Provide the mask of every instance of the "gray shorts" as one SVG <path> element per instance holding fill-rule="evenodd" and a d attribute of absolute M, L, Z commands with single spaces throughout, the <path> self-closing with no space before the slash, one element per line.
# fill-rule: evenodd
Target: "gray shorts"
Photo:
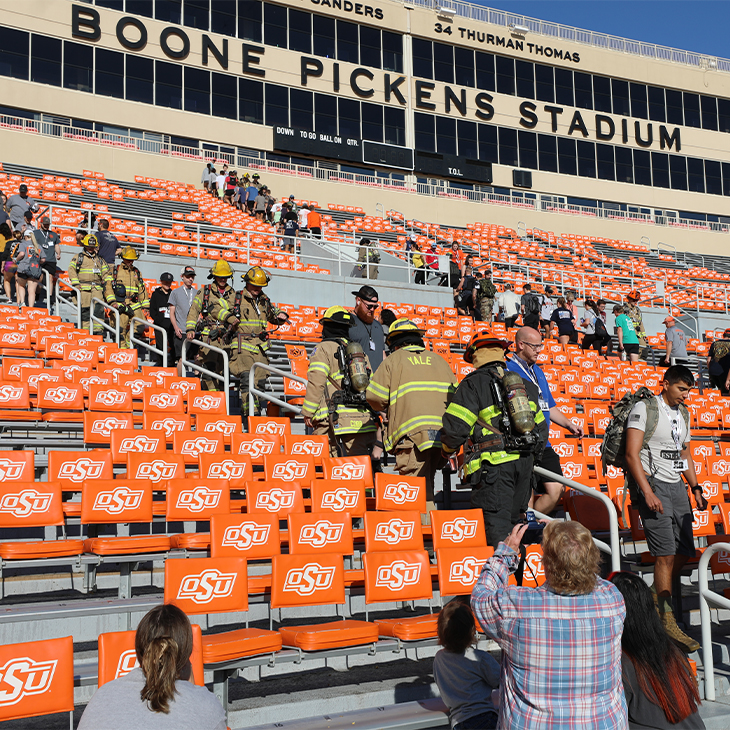
<path fill-rule="evenodd" d="M 662 503 L 664 514 L 648 510 L 641 491 L 638 496 L 637 505 L 644 529 L 649 550 L 653 556 L 666 556 L 680 554 L 694 557 L 695 549 L 692 527 L 693 515 L 686 487 L 683 482 L 667 483 L 655 478 L 649 482 L 653 484 L 655 494 Z"/>

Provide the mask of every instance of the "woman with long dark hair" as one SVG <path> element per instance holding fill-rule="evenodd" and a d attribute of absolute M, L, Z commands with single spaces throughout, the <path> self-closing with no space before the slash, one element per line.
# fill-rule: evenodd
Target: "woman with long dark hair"
<path fill-rule="evenodd" d="M 186 614 L 174 605 L 166 604 L 155 607 L 143 617 L 136 631 L 135 649 L 139 666 L 126 675 L 101 686 L 88 703 L 77 730 L 226 730 L 226 720 L 224 711 L 216 697 L 206 689 L 192 684 L 190 657 L 193 646 L 192 628 Z"/>
<path fill-rule="evenodd" d="M 639 576 L 628 572 L 617 572 L 608 577 L 625 598 L 626 614 L 622 638 L 622 672 L 630 729 L 651 728 L 658 730 L 673 728 L 684 730 L 698 730 L 706 728 L 698 710 L 700 703 L 698 688 L 686 656 L 672 643 L 662 625 L 656 610 L 650 588 Z"/>

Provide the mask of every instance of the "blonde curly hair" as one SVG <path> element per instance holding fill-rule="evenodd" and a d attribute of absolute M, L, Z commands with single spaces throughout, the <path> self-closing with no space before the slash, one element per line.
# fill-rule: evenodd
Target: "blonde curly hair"
<path fill-rule="evenodd" d="M 553 591 L 560 594 L 578 595 L 591 593 L 595 589 L 600 560 L 600 554 L 588 529 L 579 522 L 571 521 L 556 521 L 547 524 L 543 533 L 543 564 L 547 581 Z"/>

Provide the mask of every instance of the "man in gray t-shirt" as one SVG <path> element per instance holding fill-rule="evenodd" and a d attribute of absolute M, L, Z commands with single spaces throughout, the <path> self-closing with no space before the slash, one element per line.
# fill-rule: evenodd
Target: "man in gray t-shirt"
<path fill-rule="evenodd" d="M 629 415 L 626 433 L 626 456 L 632 504 L 639 511 L 650 553 L 655 557 L 654 586 L 661 621 L 670 638 L 687 652 L 695 651 L 701 647 L 697 641 L 680 630 L 675 621 L 671 599 L 673 580 L 677 578 L 690 557 L 694 557 L 693 512 L 682 477 L 687 481 L 699 511 L 698 520 L 713 520 L 698 482 L 690 447 L 689 414 L 684 403 L 694 385 L 694 376 L 686 366 L 676 365 L 667 369 L 663 378 L 661 395 L 637 402 Z M 649 427 L 649 437 L 645 447 L 644 440 Z"/>
<path fill-rule="evenodd" d="M 666 353 L 663 364 L 667 366 L 671 365 L 671 358 L 675 359 L 676 364 L 686 364 L 688 360 L 688 356 L 686 346 L 686 336 L 683 330 L 677 326 L 674 317 L 668 316 L 663 322 L 666 327 L 665 335 Z"/>
<path fill-rule="evenodd" d="M 361 345 L 370 362 L 372 373 L 375 373 L 382 362 L 385 354 L 385 338 L 382 326 L 375 316 L 379 303 L 377 291 L 371 286 L 365 285 L 356 292 L 351 292 L 356 298 L 356 305 L 353 312 L 355 316 L 349 332 L 350 340 L 357 342 Z"/>
<path fill-rule="evenodd" d="M 196 272 L 192 266 L 185 266 L 181 273 L 181 285 L 173 290 L 168 301 L 169 311 L 174 331 L 173 345 L 176 359 L 180 359 L 182 352 L 182 346 L 186 331 L 186 322 L 190 307 L 197 291 L 194 285 Z"/>
<path fill-rule="evenodd" d="M 38 206 L 37 201 L 28 195 L 28 187 L 24 184 L 20 184 L 18 194 L 10 196 L 6 203 L 6 209 L 14 228 L 23 223 L 25 212 L 29 210 L 35 212 L 38 210 Z"/>

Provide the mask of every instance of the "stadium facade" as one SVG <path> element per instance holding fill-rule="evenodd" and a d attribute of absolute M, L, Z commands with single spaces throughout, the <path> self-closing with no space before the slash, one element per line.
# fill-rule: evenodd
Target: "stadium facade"
<path fill-rule="evenodd" d="M 730 211 L 730 65 L 720 59 L 611 38 L 526 19 L 463 3 L 417 5 L 383 0 L 302 0 L 278 3 L 259 0 L 54 0 L 1 1 L 4 45 L 0 53 L 4 159 L 61 170 L 100 169 L 121 180 L 142 174 L 198 182 L 201 170 L 179 150 L 229 159 L 238 168 L 257 158 L 375 179 L 372 186 L 333 185 L 315 174 L 307 186 L 310 198 L 361 205 L 373 213 L 376 201 L 416 218 L 454 224 L 482 220 L 559 231 L 577 231 L 638 242 L 643 235 L 685 250 L 726 253 Z M 288 193 L 296 178 L 282 177 L 266 173 L 275 194 Z M 132 145 L 84 145 L 83 136 L 130 140 Z M 490 202 L 511 202 L 499 208 L 464 201 L 488 194 Z M 21 134 L 16 118 L 25 119 L 39 135 Z M 585 214 L 578 217 L 549 212 L 565 206 Z M 138 151 L 167 152 L 154 159 Z"/>

